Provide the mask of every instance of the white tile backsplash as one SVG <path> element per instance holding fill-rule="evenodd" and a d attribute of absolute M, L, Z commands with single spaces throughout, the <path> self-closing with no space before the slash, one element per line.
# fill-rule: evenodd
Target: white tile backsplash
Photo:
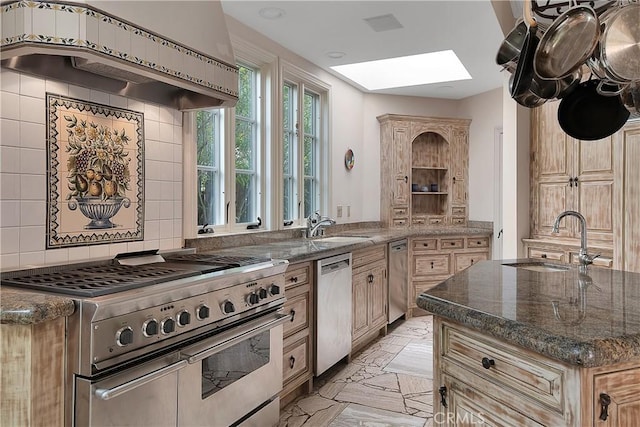
<path fill-rule="evenodd" d="M 55 15 L 55 29 L 57 37 L 79 39 L 80 37 L 80 28 L 81 14 L 75 13 L 65 10 L 56 10 Z"/>
<path fill-rule="evenodd" d="M 24 148 L 41 149 L 46 149 L 46 132 L 44 124 L 27 122 L 20 122 L 20 146 Z M 44 175 L 45 171 L 42 172 Z"/>
<path fill-rule="evenodd" d="M 119 253 L 151 249 L 176 249 L 182 247 L 182 145 L 182 113 L 176 110 L 143 103 L 135 100 L 53 80 L 46 80 L 3 69 L 0 76 L 1 94 L 0 153 L 0 268 L 4 270 L 109 258 Z M 129 242 L 53 249 L 46 249 L 47 195 L 47 178 L 46 109 L 45 96 L 47 92 L 132 110 L 145 113 L 145 218 L 144 241 Z M 55 25 L 54 21 L 47 23 L 37 22 L 37 26 Z"/>
<path fill-rule="evenodd" d="M 35 34 L 47 36 L 55 36 L 55 20 L 50 19 L 50 14 L 47 10 L 38 8 L 32 8 L 32 30 Z"/>
<path fill-rule="evenodd" d="M 20 107 L 20 120 L 24 122 L 28 122 L 44 124 L 46 122 L 45 113 L 45 103 L 44 98 L 38 98 L 26 96 L 20 96 L 19 109 Z"/>
<path fill-rule="evenodd" d="M 20 97 L 18 93 L 8 92 L 3 91 L 0 97 L 0 114 L 3 119 L 7 119 L 20 120 Z"/>
<path fill-rule="evenodd" d="M 46 150 L 42 149 L 37 149 L 23 148 L 20 153 L 20 172 L 27 174 L 41 174 L 46 172 Z"/>

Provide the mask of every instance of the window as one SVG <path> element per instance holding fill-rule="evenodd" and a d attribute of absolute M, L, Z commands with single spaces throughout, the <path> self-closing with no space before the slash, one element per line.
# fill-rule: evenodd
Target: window
<path fill-rule="evenodd" d="M 223 202 L 221 198 L 223 182 L 221 170 L 221 114 L 219 110 L 197 111 L 195 119 L 195 127 L 197 151 L 196 155 L 197 165 L 197 213 L 198 225 L 202 226 L 206 224 L 214 225 L 223 223 L 221 208 Z"/>
<path fill-rule="evenodd" d="M 235 129 L 224 133 L 224 110 L 206 110 L 195 113 L 195 127 L 197 147 L 197 169 L 198 227 L 206 224 L 220 226 L 229 221 L 229 226 L 240 223 L 254 222 L 259 213 L 259 167 L 258 90 L 258 71 L 248 66 L 239 65 L 239 99 L 233 112 L 227 119 L 227 125 Z M 227 219 L 226 206 L 235 201 L 235 215 L 234 219 Z M 224 178 L 235 175 L 235 181 Z M 235 120 L 235 126 L 229 124 L 229 120 Z M 235 195 L 235 200 L 229 198 L 230 193 Z M 229 151 L 224 149 L 231 146 Z M 234 141 L 232 146 L 229 141 Z"/>
<path fill-rule="evenodd" d="M 245 223 L 255 221 L 258 214 L 258 146 L 257 93 L 256 70 L 240 65 L 239 74 L 239 99 L 235 109 L 235 202 L 236 208 L 235 223 Z"/>
<path fill-rule="evenodd" d="M 321 208 L 322 202 L 321 198 L 322 176 L 321 160 L 323 151 L 322 140 L 323 129 L 322 116 L 322 95 L 306 85 L 304 81 L 292 79 L 284 82 L 282 89 L 283 135 L 283 217 L 284 221 L 302 220 Z"/>

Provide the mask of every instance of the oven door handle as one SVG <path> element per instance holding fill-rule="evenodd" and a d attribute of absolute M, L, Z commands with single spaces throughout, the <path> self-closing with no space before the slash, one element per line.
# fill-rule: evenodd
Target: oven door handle
<path fill-rule="evenodd" d="M 109 400 L 158 379 L 181 369 L 187 365 L 187 363 L 184 359 L 177 362 L 132 380 L 108 389 L 100 388 L 96 389 L 94 393 L 96 397 L 102 400 Z"/>
<path fill-rule="evenodd" d="M 210 356 L 234 345 L 287 322 L 292 317 L 288 314 L 277 313 L 276 317 L 266 321 L 262 320 L 249 322 L 245 324 L 214 337 L 215 341 L 204 344 L 200 343 L 184 350 L 181 352 L 189 364 L 194 364 Z"/>

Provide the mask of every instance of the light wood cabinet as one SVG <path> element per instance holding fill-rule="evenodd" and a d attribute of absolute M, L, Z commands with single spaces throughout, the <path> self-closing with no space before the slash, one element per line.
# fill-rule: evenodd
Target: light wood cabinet
<path fill-rule="evenodd" d="M 392 115 L 388 114 L 379 117 L 381 132 L 381 222 L 386 226 L 403 228 L 410 226 L 466 225 L 468 217 L 468 136 L 470 120 L 445 118 Z"/>
<path fill-rule="evenodd" d="M 434 421 L 441 425 L 454 426 L 488 425 L 495 426 L 553 426 L 586 427 L 635 427 L 640 417 L 640 360 L 592 368 L 585 368 L 561 362 L 508 343 L 451 321 L 436 317 L 434 321 L 434 384 L 433 395 Z"/>
<path fill-rule="evenodd" d="M 283 327 L 283 389 L 280 395 L 280 402 L 281 408 L 285 406 L 299 395 L 311 392 L 313 384 L 313 363 L 312 359 L 314 331 L 313 295 L 314 289 L 312 263 L 306 262 L 289 265 L 285 275 L 285 293 L 286 301 L 282 312 L 290 315 L 290 319 Z"/>
<path fill-rule="evenodd" d="M 491 250 L 489 236 L 478 236 L 454 235 L 453 236 L 431 237 L 412 237 L 409 242 L 409 272 L 411 281 L 408 305 L 412 312 L 418 312 L 416 300 L 419 294 L 435 286 L 446 279 L 478 262 L 490 259 Z"/>
<path fill-rule="evenodd" d="M 386 334 L 388 285 L 387 274 L 387 245 L 377 245 L 364 249 L 354 251 L 352 255 L 353 262 L 352 283 L 353 294 L 352 333 L 352 353 L 357 351 L 381 334 Z"/>
<path fill-rule="evenodd" d="M 614 163 L 615 157 L 614 136 L 595 141 L 583 141 L 572 138 L 564 133 L 558 124 L 557 117 L 558 102 L 548 102 L 532 111 L 531 180 L 531 237 L 573 238 L 580 239 L 580 224 L 575 218 L 565 218 L 561 223 L 558 235 L 552 233 L 553 223 L 558 214 L 566 210 L 576 210 L 586 218 L 589 241 L 612 242 L 614 230 L 614 196 L 617 184 L 614 178 Z"/>

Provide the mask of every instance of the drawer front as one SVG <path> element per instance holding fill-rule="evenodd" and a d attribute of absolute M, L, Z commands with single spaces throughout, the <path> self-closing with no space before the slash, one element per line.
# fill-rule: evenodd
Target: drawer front
<path fill-rule="evenodd" d="M 441 249 L 445 250 L 448 249 L 460 249 L 464 248 L 464 239 L 460 238 L 455 238 L 457 239 L 441 239 Z"/>
<path fill-rule="evenodd" d="M 445 218 L 443 217 L 430 217 L 428 220 L 429 225 L 440 225 L 445 223 Z"/>
<path fill-rule="evenodd" d="M 450 258 L 449 254 L 443 255 L 437 255 L 415 255 L 413 258 L 413 270 L 412 272 L 413 276 L 447 275 L 451 273 Z"/>
<path fill-rule="evenodd" d="M 564 257 L 564 253 L 561 251 L 557 251 L 544 249 L 534 248 L 528 248 L 528 258 L 546 259 L 563 262 L 565 262 Z"/>
<path fill-rule="evenodd" d="M 352 258 L 353 262 L 352 267 L 354 269 L 360 267 L 364 265 L 383 260 L 385 260 L 386 254 L 386 245 L 376 245 L 366 249 L 357 250 L 352 253 Z"/>
<path fill-rule="evenodd" d="M 412 224 L 415 225 L 425 225 L 426 223 L 426 218 L 422 217 L 414 218 L 416 217 L 412 218 Z"/>
<path fill-rule="evenodd" d="M 593 265 L 598 267 L 611 268 L 613 267 L 613 259 L 609 257 L 605 256 L 599 256 L 593 260 Z M 578 253 L 573 253 L 573 251 L 570 255 L 572 264 L 579 264 L 579 257 Z"/>
<path fill-rule="evenodd" d="M 485 248 L 489 247 L 489 239 L 485 237 L 481 237 L 477 238 L 467 238 L 467 247 L 470 248 Z"/>
<path fill-rule="evenodd" d="M 309 370 L 309 341 L 308 337 L 306 337 L 283 350 L 283 382 L 285 383 L 290 380 Z"/>
<path fill-rule="evenodd" d="M 290 315 L 291 317 L 290 321 L 285 323 L 283 327 L 283 336 L 286 338 L 294 333 L 309 327 L 310 325 L 309 319 L 310 307 L 310 285 L 306 285 L 298 288 L 293 288 L 293 291 L 302 291 L 294 295 L 290 295 L 294 292 L 287 292 L 286 295 L 287 301 L 284 306 L 283 312 Z"/>
<path fill-rule="evenodd" d="M 412 247 L 413 251 L 436 250 L 437 250 L 437 239 L 414 239 L 412 242 Z"/>
<path fill-rule="evenodd" d="M 400 218 L 407 217 L 408 215 L 408 208 L 404 207 L 400 208 L 393 208 L 392 214 L 394 218 Z"/>
<path fill-rule="evenodd" d="M 528 355 L 516 347 L 485 338 L 478 334 L 466 330 L 462 330 L 445 323 L 442 328 L 441 343 L 442 356 L 445 370 L 458 370 L 454 366 L 459 366 L 496 384 L 501 388 L 541 403 L 559 413 L 564 413 L 564 401 L 565 385 L 562 378 L 567 378 L 569 374 L 567 368 L 558 363 Z"/>
<path fill-rule="evenodd" d="M 396 227 L 405 227 L 407 224 L 407 220 L 405 219 L 394 219 L 393 222 L 393 226 Z"/>
<path fill-rule="evenodd" d="M 285 286 L 287 287 L 299 285 L 308 282 L 310 275 L 310 266 L 307 262 L 303 265 L 296 265 L 290 266 L 285 274 Z"/>
<path fill-rule="evenodd" d="M 453 217 L 451 221 L 453 225 L 462 225 L 466 224 L 466 218 L 462 217 Z"/>
<path fill-rule="evenodd" d="M 463 270 L 480 261 L 488 259 L 488 253 L 465 253 L 463 254 L 455 254 L 455 273 Z"/>
<path fill-rule="evenodd" d="M 464 207 L 452 207 L 452 215 L 455 216 L 465 216 L 466 214 L 466 208 Z"/>
<path fill-rule="evenodd" d="M 410 296 L 410 308 L 417 307 L 416 301 L 418 296 L 423 292 L 427 291 L 433 288 L 438 285 L 442 281 L 437 280 L 435 281 L 413 281 L 412 292 Z"/>

